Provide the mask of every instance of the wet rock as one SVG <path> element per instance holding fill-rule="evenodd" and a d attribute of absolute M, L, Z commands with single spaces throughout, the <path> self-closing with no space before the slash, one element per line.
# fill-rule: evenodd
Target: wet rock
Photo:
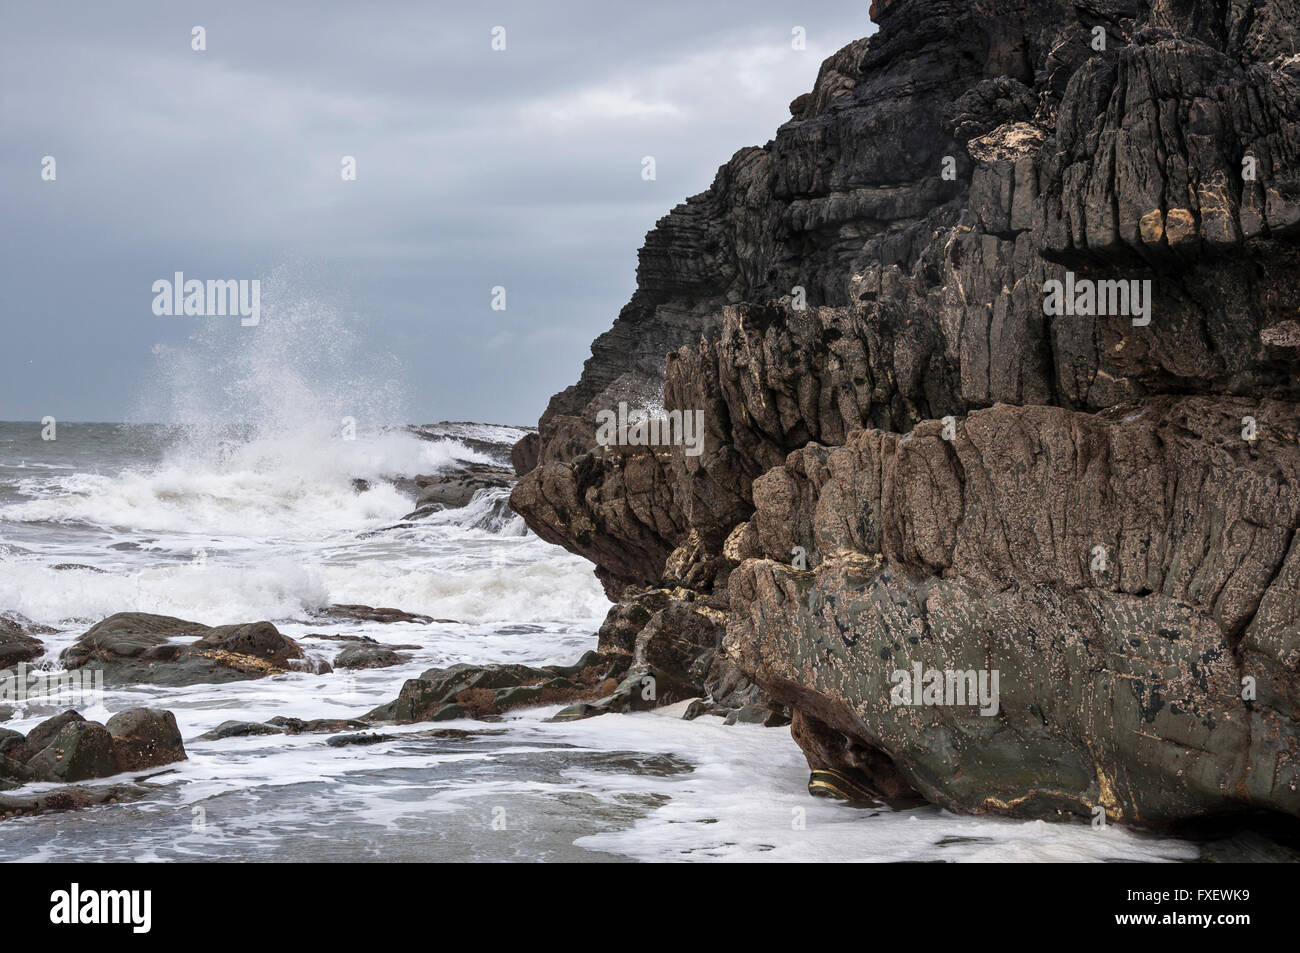
<path fill-rule="evenodd" d="M 481 715 L 476 715 L 466 706 L 454 702 L 436 707 L 425 720 L 434 722 L 465 719 L 472 717 L 481 717 Z"/>
<path fill-rule="evenodd" d="M 257 659 L 273 669 L 288 669 L 290 662 L 304 659 L 304 653 L 296 643 L 284 636 L 268 621 L 248 624 L 219 626 L 212 628 L 198 641 L 188 647 L 189 653 L 238 656 Z"/>
<path fill-rule="evenodd" d="M 113 737 L 102 724 L 81 720 L 67 722 L 46 746 L 28 759 L 26 766 L 32 773 L 34 779 L 42 781 L 73 782 L 110 776 L 118 773 L 113 748 Z"/>
<path fill-rule="evenodd" d="M 270 735 L 283 733 L 281 728 L 268 724 L 232 720 L 228 720 L 220 724 L 215 728 L 198 736 L 198 740 L 219 740 L 232 737 L 245 737 L 259 735 Z"/>
<path fill-rule="evenodd" d="M 447 473 L 435 476 L 422 476 L 414 479 L 419 491 L 416 501 L 416 509 L 405 516 L 403 520 L 417 520 L 437 511 L 466 507 L 480 492 L 490 490 L 505 490 L 515 482 L 515 476 L 510 468 L 485 464 L 467 464 Z M 503 505 L 502 512 L 509 512 Z"/>
<path fill-rule="evenodd" d="M 444 669 L 431 669 L 404 683 L 397 699 L 375 709 L 365 716 L 368 721 L 406 723 L 465 717 L 492 717 L 518 706 L 560 703 L 583 697 L 596 698 L 612 673 L 626 669 L 629 660 L 606 658 L 595 653 L 587 653 L 577 665 L 537 667 L 508 664 L 480 666 L 460 664 Z"/>
<path fill-rule="evenodd" d="M 174 716 L 170 711 L 147 708 L 138 708 L 114 714 L 105 725 L 113 740 L 112 751 L 117 772 L 138 771 L 187 759 L 181 735 Z"/>
<path fill-rule="evenodd" d="M 21 761 L 26 760 L 25 747 L 25 739 L 21 732 L 0 728 L 0 754 Z"/>
<path fill-rule="evenodd" d="M 729 711 L 725 718 L 724 725 L 747 724 L 761 725 L 765 727 L 782 727 L 791 723 L 791 719 L 780 706 L 753 704 Z"/>
<path fill-rule="evenodd" d="M 400 736 L 369 732 L 335 736 L 327 739 L 326 744 L 331 747 L 360 746 L 366 746 L 392 740 Z"/>
<path fill-rule="evenodd" d="M 349 729 L 364 728 L 370 727 L 366 722 L 354 719 L 319 719 L 305 720 L 283 716 L 278 716 L 269 720 L 266 725 L 281 730 L 287 734 L 314 733 L 335 733 Z"/>
<path fill-rule="evenodd" d="M 33 771 L 20 761 L 0 754 L 0 790 L 11 790 L 21 786 L 34 778 Z"/>
<path fill-rule="evenodd" d="M 375 645 L 361 645 L 348 647 L 336 657 L 333 664 L 335 668 L 346 669 L 368 669 L 389 667 L 410 661 L 411 655 L 396 652 L 386 647 Z"/>
<path fill-rule="evenodd" d="M 35 625 L 25 618 L 15 613 L 0 613 L 0 669 L 10 668 L 20 663 L 34 661 L 44 655 L 44 645 L 33 634 L 51 632 L 48 628 Z"/>
<path fill-rule="evenodd" d="M 450 622 L 455 620 L 436 620 L 428 616 L 410 613 L 394 608 L 379 608 L 363 605 L 337 604 L 320 611 L 320 615 L 329 618 L 349 619 L 357 621 L 391 624 L 399 622 L 425 624 L 436 622 Z"/>
<path fill-rule="evenodd" d="M 29 732 L 26 738 L 25 744 L 30 756 L 44 749 L 67 724 L 85 722 L 84 718 L 74 710 L 67 710 L 40 723 Z"/>
<path fill-rule="evenodd" d="M 717 704 L 707 699 L 696 699 L 689 704 L 682 715 L 683 720 L 693 720 L 706 715 L 727 718 L 733 710 Z"/>
<path fill-rule="evenodd" d="M 11 818 L 82 809 L 93 806 L 128 802 L 140 799 L 149 793 L 149 789 L 141 784 L 97 785 L 90 787 L 65 786 L 34 794 L 0 794 L 0 818 L 7 819 Z"/>
<path fill-rule="evenodd" d="M 15 732 L 6 732 L 0 738 L 0 750 L 4 757 L 24 766 L 20 780 L 76 782 L 160 766 L 187 759 L 174 716 L 170 712 L 156 709 L 138 708 L 117 713 L 105 725 L 87 721 L 78 712 L 70 710 L 46 720 L 31 730 L 25 738 Z M 19 777 L 11 772 L 6 776 Z"/>
<path fill-rule="evenodd" d="M 594 701 L 577 703 L 566 707 L 551 717 L 551 721 L 567 721 L 580 720 L 605 714 L 647 711 L 693 698 L 696 693 L 694 686 L 683 682 L 669 674 L 648 666 L 634 666 L 623 680 L 610 691 Z"/>
<path fill-rule="evenodd" d="M 318 668 L 295 642 L 282 634 L 269 622 L 211 627 L 175 618 L 141 613 L 118 613 L 93 626 L 60 657 L 66 668 L 76 669 L 89 665 L 104 672 L 105 683 L 115 685 L 141 683 L 174 686 L 252 679 L 285 672 L 295 665 L 310 669 Z"/>
<path fill-rule="evenodd" d="M 296 659 L 290 659 L 285 666 L 287 671 L 299 672 L 309 674 L 329 674 L 333 672 L 333 666 L 322 658 L 306 654 L 304 658 Z"/>

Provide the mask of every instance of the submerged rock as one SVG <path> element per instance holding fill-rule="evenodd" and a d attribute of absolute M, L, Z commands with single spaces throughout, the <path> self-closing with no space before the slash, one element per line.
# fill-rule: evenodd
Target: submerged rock
<path fill-rule="evenodd" d="M 81 787 L 69 785 L 38 793 L 25 794 L 21 792 L 10 794 L 0 793 L 0 819 L 76 810 L 99 805 L 129 802 L 146 796 L 151 792 L 143 785 L 130 783 Z M 0 780 L 0 791 L 4 790 L 2 778 Z"/>
<path fill-rule="evenodd" d="M 594 652 L 588 652 L 574 665 L 533 667 L 513 664 L 483 665 L 460 664 L 443 669 L 429 669 L 418 678 L 406 680 L 396 699 L 371 711 L 365 718 L 370 721 L 404 723 L 492 717 L 516 707 L 568 702 L 583 697 L 595 698 L 613 684 L 614 673 L 626 670 L 628 661 L 621 658 L 605 658 Z"/>
<path fill-rule="evenodd" d="M 281 728 L 268 724 L 231 720 L 227 720 L 216 727 L 198 736 L 198 740 L 219 740 L 232 737 L 245 737 L 257 735 L 268 735 L 284 733 Z"/>
<path fill-rule="evenodd" d="M 333 661 L 334 668 L 349 669 L 364 669 L 383 668 L 401 664 L 410 660 L 412 656 L 394 651 L 381 645 L 355 645 L 344 649 Z"/>
<path fill-rule="evenodd" d="M 327 739 L 326 744 L 331 747 L 366 746 L 386 742 L 399 736 L 382 734 L 375 732 L 368 733 L 358 733 L 342 735 L 337 735 Z"/>
<path fill-rule="evenodd" d="M 324 617 L 388 624 L 401 622 L 408 623 L 429 624 L 435 622 L 448 622 L 453 620 L 436 620 L 428 616 L 406 612 L 395 608 L 378 608 L 364 605 L 336 604 L 326 608 L 318 614 Z"/>

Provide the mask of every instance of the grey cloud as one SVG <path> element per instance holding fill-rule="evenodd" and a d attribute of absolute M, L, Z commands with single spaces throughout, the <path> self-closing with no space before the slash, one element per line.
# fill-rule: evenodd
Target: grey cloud
<path fill-rule="evenodd" d="M 0 309 L 0 419 L 117 419 L 132 414 L 156 373 L 155 344 L 184 349 L 193 326 L 150 313 L 150 283 L 179 269 L 194 277 L 265 277 L 286 266 L 359 327 L 357 361 L 399 381 L 412 419 L 473 418 L 522 423 L 534 420 L 551 393 L 574 380 L 593 337 L 607 327 L 634 287 L 635 251 L 657 217 L 709 184 L 716 168 L 738 148 L 766 141 L 787 115 L 785 103 L 810 88 L 822 57 L 869 29 L 862 2 L 805 4 L 760 0 L 742 5 L 708 2 L 427 4 L 423 3 L 30 5 L 6 10 L 0 33 L 0 204 L 6 224 L 0 242 L 5 299 Z M 39 162 L 48 153 L 58 160 L 58 182 L 40 182 Z M 489 310 L 490 288 L 508 287 L 509 311 Z M 341 156 L 357 157 L 358 181 L 340 181 Z M 190 27 L 206 27 L 208 51 L 190 51 Z M 489 30 L 506 26 L 508 51 L 491 52 Z M 807 28 L 809 50 L 789 50 L 793 25 Z M 658 181 L 641 181 L 639 160 L 656 156 Z"/>

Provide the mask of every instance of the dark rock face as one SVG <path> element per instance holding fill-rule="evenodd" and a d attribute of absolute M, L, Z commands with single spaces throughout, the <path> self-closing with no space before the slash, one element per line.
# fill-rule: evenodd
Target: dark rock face
<path fill-rule="evenodd" d="M 322 667 L 310 661 L 297 643 L 282 634 L 269 622 L 211 627 L 170 617 L 138 613 L 118 613 L 95 625 L 60 656 L 63 663 L 70 670 L 90 665 L 103 670 L 106 684 L 144 683 L 174 686 L 242 680 L 293 670 L 319 671 Z M 201 636 L 190 644 L 177 644 L 173 639 Z"/>
<path fill-rule="evenodd" d="M 540 436 L 535 432 L 530 432 L 511 448 L 511 462 L 517 476 L 521 476 L 533 470 L 537 466 L 540 447 Z"/>
<path fill-rule="evenodd" d="M 1098 804 L 1113 818 L 1160 823 L 1197 817 L 1212 803 L 1221 810 L 1266 808 L 1300 815 L 1295 762 L 1300 730 L 1287 699 L 1296 689 L 1294 626 L 1259 619 L 1261 607 L 1295 602 L 1295 590 L 1281 574 L 1296 559 L 1293 529 L 1300 517 L 1300 449 L 1289 436 L 1300 422 L 1295 405 L 1198 398 L 1157 398 L 1132 411 L 1087 415 L 1058 408 L 1001 406 L 970 416 L 950 443 L 931 422 L 906 435 L 858 430 L 842 448 L 807 448 L 757 482 L 755 522 L 765 559 L 748 560 L 732 578 L 733 621 L 725 649 L 742 670 L 757 672 L 774 697 L 794 703 L 815 719 L 891 753 L 889 768 L 930 799 L 955 808 L 1088 814 Z M 896 706 L 891 699 L 891 674 L 918 663 L 926 669 L 999 672 L 1000 696 L 997 717 L 984 717 L 975 706 Z M 1249 413 L 1269 421 L 1271 437 L 1245 446 L 1236 428 Z M 809 572 L 775 561 L 794 545 L 807 546 Z M 1255 686 L 1254 698 L 1242 699 L 1246 678 Z"/>
<path fill-rule="evenodd" d="M 1300 817 L 1300 472 L 1300 9 L 1293 0 L 1217 3 L 1196 0 L 876 0 L 877 34 L 835 54 L 768 146 L 738 151 L 707 190 L 660 221 L 642 249 L 636 296 L 594 348 L 580 382 L 553 399 L 528 446 L 519 448 L 512 504 L 538 535 L 591 559 L 615 606 L 601 633 L 601 650 L 667 669 L 717 702 L 730 689 L 748 721 L 788 705 L 794 735 L 825 788 L 929 799 L 954 810 L 1051 817 L 1095 811 L 1139 825 L 1260 809 Z M 596 447 L 596 412 L 660 399 L 667 410 L 704 411 L 704 452 L 691 457 L 680 447 Z M 916 662 L 925 670 L 1000 674 L 997 705 L 906 703 L 894 691 Z M 701 628 L 693 604 L 720 614 Z"/>
<path fill-rule="evenodd" d="M 223 722 L 215 728 L 199 736 L 198 740 L 208 741 L 236 737 L 246 737 L 258 735 L 270 735 L 283 733 L 280 728 L 268 724 L 230 720 Z"/>

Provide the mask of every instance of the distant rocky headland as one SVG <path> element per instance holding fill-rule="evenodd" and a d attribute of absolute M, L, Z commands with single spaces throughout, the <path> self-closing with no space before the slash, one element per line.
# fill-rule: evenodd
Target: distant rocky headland
<path fill-rule="evenodd" d="M 834 53 L 769 144 L 737 151 L 707 190 L 676 207 L 646 236 L 635 295 L 593 347 L 580 380 L 552 399 L 537 428 L 515 447 L 512 506 L 538 535 L 591 560 L 613 603 L 572 718 L 701 696 L 693 711 L 790 726 L 812 770 L 811 791 L 845 797 L 922 798 L 958 812 L 1053 818 L 1076 816 L 1151 827 L 1236 813 L 1300 818 L 1300 196 L 1300 6 L 1293 0 L 877 0 L 870 12 L 880 30 Z M 704 412 L 702 453 L 671 444 L 598 441 L 598 420 L 625 403 L 651 414 Z"/>

